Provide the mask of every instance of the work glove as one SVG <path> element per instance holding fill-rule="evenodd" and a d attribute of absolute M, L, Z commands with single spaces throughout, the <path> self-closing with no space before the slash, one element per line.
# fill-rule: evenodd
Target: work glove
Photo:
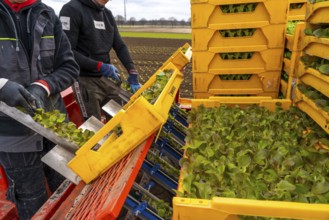
<path fill-rule="evenodd" d="M 117 82 L 121 82 L 121 80 L 119 72 L 115 66 L 111 64 L 105 64 L 103 63 L 100 69 L 100 71 L 104 77 L 109 77 L 117 81 Z"/>
<path fill-rule="evenodd" d="M 11 81 L 7 81 L 4 86 L 0 89 L 0 101 L 2 101 L 8 105 L 14 107 L 18 106 L 22 107 L 26 110 L 28 114 L 33 115 L 35 110 L 33 104 L 34 106 L 36 102 L 36 98 L 28 91 L 21 85 L 15 82 Z"/>
<path fill-rule="evenodd" d="M 130 72 L 127 80 L 130 85 L 132 92 L 135 93 L 141 86 L 138 80 L 138 74 L 135 72 L 131 72 L 131 74 Z"/>
<path fill-rule="evenodd" d="M 49 106 L 45 104 L 50 102 L 49 101 L 48 95 L 46 90 L 39 85 L 35 84 L 31 84 L 27 89 L 33 96 L 35 98 L 35 102 L 36 108 L 41 108 L 46 110 L 49 111 Z M 47 110 L 46 108 L 47 106 Z"/>

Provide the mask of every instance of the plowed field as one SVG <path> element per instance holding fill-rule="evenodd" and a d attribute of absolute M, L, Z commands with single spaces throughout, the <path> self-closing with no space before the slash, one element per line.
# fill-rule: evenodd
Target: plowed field
<path fill-rule="evenodd" d="M 141 38 L 124 38 L 136 67 L 140 76 L 141 83 L 146 82 L 150 76 L 154 74 L 161 66 L 163 62 L 167 60 L 177 49 L 187 43 L 191 45 L 191 41 L 187 40 L 171 39 L 163 39 Z M 191 63 L 187 65 L 184 71 L 184 80 L 180 88 L 180 96 L 186 98 L 192 98 L 192 76 Z M 118 67 L 121 72 L 126 72 L 113 51 L 112 50 L 111 57 L 112 63 Z M 126 77 L 125 73 L 122 77 Z"/>

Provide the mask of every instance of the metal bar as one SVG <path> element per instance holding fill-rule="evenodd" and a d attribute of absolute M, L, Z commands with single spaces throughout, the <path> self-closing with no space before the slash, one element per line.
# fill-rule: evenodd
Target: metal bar
<path fill-rule="evenodd" d="M 142 164 L 142 169 L 152 177 L 155 181 L 166 189 L 171 193 L 174 195 L 175 195 L 175 193 L 173 189 L 177 189 L 178 185 L 178 183 L 174 180 L 168 176 L 160 170 L 156 171 L 158 172 L 151 173 L 152 166 L 151 165 L 148 161 L 144 161 L 143 166 Z"/>
<path fill-rule="evenodd" d="M 163 220 L 163 218 L 162 218 L 155 213 L 153 211 L 146 207 L 143 211 L 142 209 L 139 213 L 134 213 L 135 215 L 144 219 L 153 220 Z M 140 204 L 141 203 L 132 197 L 133 196 L 128 195 L 128 196 L 125 203 L 125 207 L 126 207 L 130 210 L 134 211 Z"/>
<path fill-rule="evenodd" d="M 79 148 L 75 143 L 70 142 L 67 140 L 58 136 L 52 131 L 45 128 L 41 125 L 33 120 L 31 116 L 22 112 L 14 107 L 11 107 L 4 103 L 0 101 L 0 111 L 4 113 L 10 117 L 28 127 L 54 143 L 60 146 L 73 153 Z"/>

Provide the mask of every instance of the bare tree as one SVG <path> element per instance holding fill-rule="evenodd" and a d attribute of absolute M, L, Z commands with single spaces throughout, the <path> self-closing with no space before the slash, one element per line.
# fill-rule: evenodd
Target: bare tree
<path fill-rule="evenodd" d="M 177 24 L 177 19 L 174 17 L 169 17 L 169 19 L 168 19 L 172 27 Z"/>
<path fill-rule="evenodd" d="M 145 25 L 147 22 L 148 21 L 144 18 L 140 19 L 138 23 L 141 25 Z"/>
<path fill-rule="evenodd" d="M 162 17 L 162 18 L 159 19 L 159 24 L 162 26 L 166 25 L 166 19 Z"/>
<path fill-rule="evenodd" d="M 135 17 L 131 17 L 128 22 L 130 25 L 134 26 L 136 22 L 136 18 Z"/>
<path fill-rule="evenodd" d="M 116 21 L 118 25 L 123 25 L 125 22 L 125 20 L 123 16 L 119 15 L 118 14 L 115 18 Z"/>

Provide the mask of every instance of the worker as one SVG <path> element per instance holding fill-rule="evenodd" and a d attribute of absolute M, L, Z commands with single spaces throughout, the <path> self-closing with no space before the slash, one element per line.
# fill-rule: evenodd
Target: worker
<path fill-rule="evenodd" d="M 0 100 L 10 106 L 17 107 L 33 115 L 36 108 L 43 108 L 47 110 L 57 109 L 66 114 L 64 103 L 59 93 L 72 85 L 77 79 L 79 72 L 79 67 L 74 58 L 69 41 L 63 31 L 61 23 L 53 9 L 38 0 L 0 0 Z M 5 171 L 8 182 L 7 199 L 15 203 L 21 220 L 30 219 L 48 198 L 46 188 L 46 176 L 41 158 L 44 154 L 43 137 L 11 118 L 0 112 L 0 162 Z"/>
<path fill-rule="evenodd" d="M 121 81 L 120 74 L 117 68 L 111 63 L 110 54 L 111 49 L 113 48 L 121 62 L 129 74 L 126 81 L 130 84 L 132 92 L 136 92 L 140 87 L 138 75 L 127 47 L 120 35 L 114 18 L 111 11 L 104 7 L 109 0 L 71 0 L 63 6 L 60 12 L 60 19 L 62 23 L 64 32 L 66 33 L 70 41 L 75 58 L 80 67 L 79 83 L 86 110 L 89 118 L 92 115 L 101 120 L 102 113 L 101 108 L 111 97 L 118 101 L 119 85 Z"/>

